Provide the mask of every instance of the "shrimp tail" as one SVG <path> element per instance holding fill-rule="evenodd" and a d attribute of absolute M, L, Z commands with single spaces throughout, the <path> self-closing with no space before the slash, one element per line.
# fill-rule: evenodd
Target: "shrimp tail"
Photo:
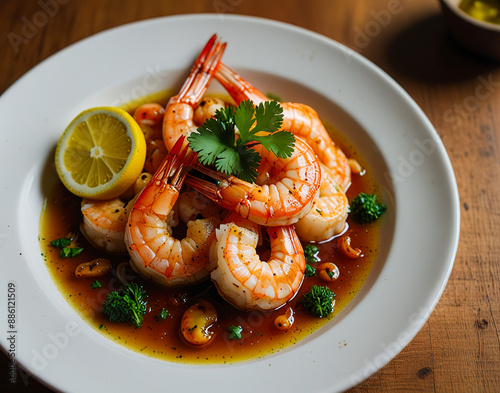
<path fill-rule="evenodd" d="M 231 96 L 238 104 L 245 100 L 251 100 L 255 105 L 268 100 L 268 98 L 239 75 L 224 64 L 220 62 L 217 68 L 217 71 L 215 77 L 228 92 Z"/>
<path fill-rule="evenodd" d="M 221 43 L 215 33 L 209 40 L 195 62 L 192 68 L 189 76 L 180 90 L 178 94 L 172 97 L 170 101 L 178 102 L 182 102 L 193 106 L 199 103 L 215 73 L 217 67 L 226 47 L 226 43 Z"/>
<path fill-rule="evenodd" d="M 189 171 L 193 163 L 197 158 L 197 154 L 190 150 L 185 143 L 185 136 L 180 136 L 174 146 L 151 179 L 151 181 L 159 181 L 166 182 L 179 192 Z"/>
<path fill-rule="evenodd" d="M 181 88 L 178 94 L 171 97 L 165 109 L 165 114 L 163 118 L 162 134 L 164 143 L 169 151 L 177 140 L 180 135 L 188 135 L 197 128 L 193 121 L 195 108 L 199 105 L 213 78 L 218 65 L 226 47 L 226 43 L 219 42 L 217 36 L 213 35 L 205 46 L 194 64 L 188 77 Z"/>

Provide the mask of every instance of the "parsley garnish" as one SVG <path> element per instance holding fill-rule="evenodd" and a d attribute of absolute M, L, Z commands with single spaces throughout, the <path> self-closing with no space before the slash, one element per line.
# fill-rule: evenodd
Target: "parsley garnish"
<path fill-rule="evenodd" d="M 317 255 L 319 251 L 317 247 L 314 245 L 308 244 L 310 245 L 307 245 L 303 248 L 304 252 L 305 260 L 310 263 L 315 263 L 319 261 L 319 259 Z"/>
<path fill-rule="evenodd" d="M 304 275 L 307 277 L 317 276 L 316 275 L 317 273 L 316 268 L 315 268 L 308 264 L 306 264 L 305 269 Z"/>
<path fill-rule="evenodd" d="M 57 248 L 60 248 L 59 256 L 63 258 L 74 257 L 80 254 L 84 249 L 80 247 L 67 247 L 72 244 L 74 240 L 74 234 L 70 234 L 65 238 L 61 238 L 50 242 L 50 245 Z"/>
<path fill-rule="evenodd" d="M 200 163 L 204 165 L 215 165 L 217 170 L 227 175 L 234 175 L 243 180 L 254 183 L 258 175 L 257 170 L 261 160 L 260 154 L 251 147 L 259 143 L 266 149 L 281 158 L 291 157 L 294 149 L 295 137 L 289 131 L 278 131 L 283 121 L 282 107 L 275 101 L 266 101 L 255 107 L 252 102 L 247 100 L 242 102 L 237 108 L 228 107 L 217 111 L 213 117 L 209 119 L 193 133 L 188 137 L 189 145 L 192 150 L 198 153 Z"/>
<path fill-rule="evenodd" d="M 168 310 L 165 309 L 165 308 L 161 308 L 163 309 L 156 315 L 157 320 L 166 320 L 169 314 Z"/>
<path fill-rule="evenodd" d="M 147 310 L 147 300 L 148 294 L 142 286 L 134 282 L 132 282 L 125 285 L 125 287 L 120 291 L 113 291 L 108 294 L 103 305 L 102 313 L 107 316 L 111 322 L 132 322 L 136 328 L 140 328 L 144 319 L 144 315 Z"/>
<path fill-rule="evenodd" d="M 57 239 L 50 242 L 51 245 L 58 248 L 63 248 L 68 246 L 71 244 L 72 240 L 68 238 L 59 238 L 61 239 Z"/>
<path fill-rule="evenodd" d="M 357 222 L 362 223 L 366 223 L 371 222 L 379 218 L 387 209 L 386 205 L 377 201 L 377 195 L 373 194 L 360 193 L 351 200 L 350 207 L 350 211 L 353 217 Z"/>
<path fill-rule="evenodd" d="M 99 281 L 98 280 L 94 281 L 91 285 L 92 290 L 93 289 L 97 289 L 102 287 L 102 283 Z"/>
<path fill-rule="evenodd" d="M 229 339 L 240 339 L 242 338 L 241 333 L 243 329 L 239 326 L 232 325 L 227 328 L 227 330 L 229 333 Z"/>
<path fill-rule="evenodd" d="M 80 254 L 83 250 L 83 248 L 79 247 L 71 248 L 65 247 L 61 249 L 59 255 L 60 257 L 65 258 L 71 257 L 71 258 L 75 257 Z"/>

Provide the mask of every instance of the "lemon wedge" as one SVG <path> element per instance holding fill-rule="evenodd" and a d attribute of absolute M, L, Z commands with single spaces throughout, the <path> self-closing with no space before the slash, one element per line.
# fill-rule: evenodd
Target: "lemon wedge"
<path fill-rule="evenodd" d="M 68 190 L 79 197 L 102 200 L 114 198 L 126 191 L 136 180 L 142 172 L 146 155 L 146 142 L 140 127 L 134 119 L 128 113 L 121 109 L 112 107 L 100 107 L 89 109 L 79 114 L 68 126 L 61 137 L 56 148 L 55 159 L 56 170 L 61 180 Z"/>

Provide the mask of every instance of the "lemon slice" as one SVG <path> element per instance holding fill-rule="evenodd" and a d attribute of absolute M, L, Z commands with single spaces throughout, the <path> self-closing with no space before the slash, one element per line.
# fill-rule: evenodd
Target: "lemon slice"
<path fill-rule="evenodd" d="M 56 169 L 61 180 L 68 190 L 80 197 L 103 200 L 117 197 L 128 189 L 135 181 L 141 173 L 145 162 L 146 150 L 145 138 L 138 124 L 128 113 L 121 109 L 112 107 L 100 107 L 89 109 L 79 114 L 68 126 L 61 137 L 56 148 L 55 159 Z"/>

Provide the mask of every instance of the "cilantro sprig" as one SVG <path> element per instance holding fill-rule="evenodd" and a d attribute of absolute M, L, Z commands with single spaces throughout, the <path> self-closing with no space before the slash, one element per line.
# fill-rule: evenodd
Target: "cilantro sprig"
<path fill-rule="evenodd" d="M 232 175 L 249 182 L 254 182 L 258 174 L 257 169 L 261 161 L 260 154 L 252 147 L 259 143 L 266 149 L 281 158 L 286 158 L 291 156 L 294 150 L 295 137 L 289 131 L 279 131 L 283 120 L 282 108 L 277 101 L 266 101 L 255 107 L 251 101 L 243 101 L 237 108 L 228 107 L 216 111 L 214 116 L 208 120 L 192 134 L 188 138 L 190 148 L 197 153 L 200 163 L 204 165 L 214 165 L 218 171 L 228 175 Z"/>

